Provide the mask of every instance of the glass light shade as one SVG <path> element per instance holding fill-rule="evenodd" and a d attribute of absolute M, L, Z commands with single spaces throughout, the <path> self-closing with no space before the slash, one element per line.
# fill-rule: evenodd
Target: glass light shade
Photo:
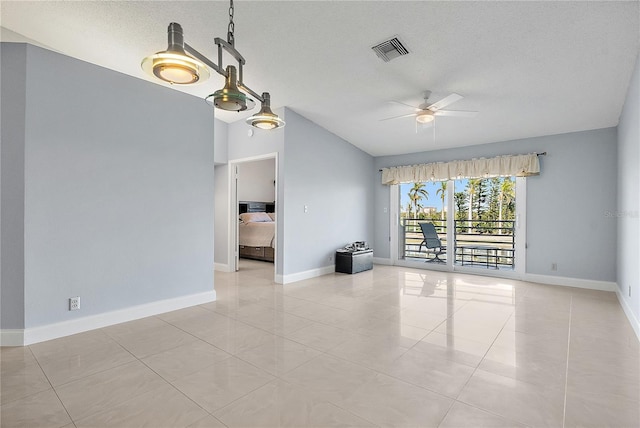
<path fill-rule="evenodd" d="M 435 118 L 434 114 L 430 111 L 425 111 L 427 112 L 422 112 L 417 115 L 416 117 L 416 121 L 420 123 L 424 124 L 432 122 Z"/>
<path fill-rule="evenodd" d="M 243 111 L 255 107 L 255 101 L 238 90 L 232 91 L 225 88 L 219 90 L 208 96 L 205 100 L 210 104 L 217 108 L 228 111 Z"/>
<path fill-rule="evenodd" d="M 169 83 L 174 84 L 192 84 L 197 82 L 206 80 L 210 74 L 208 68 L 200 61 L 184 53 L 176 51 L 162 51 L 144 58 L 141 65 L 143 70 L 149 74 Z"/>
<path fill-rule="evenodd" d="M 256 128 L 268 130 L 277 128 L 285 126 L 285 122 L 276 115 L 272 113 L 270 114 L 266 114 L 258 113 L 246 119 L 246 123 Z"/>
<path fill-rule="evenodd" d="M 238 89 L 237 85 L 236 68 L 233 66 L 227 66 L 226 73 L 225 86 L 207 97 L 206 101 L 218 108 L 229 111 L 242 111 L 253 108 L 256 105 L 254 101 Z"/>
<path fill-rule="evenodd" d="M 256 128 L 268 130 L 285 126 L 285 122 L 270 110 L 270 94 L 266 92 L 262 94 L 262 106 L 260 111 L 246 119 L 246 123 Z"/>

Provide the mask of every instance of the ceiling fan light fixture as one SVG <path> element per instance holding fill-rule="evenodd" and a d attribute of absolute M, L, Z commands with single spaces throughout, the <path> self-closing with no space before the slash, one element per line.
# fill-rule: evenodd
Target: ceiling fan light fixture
<path fill-rule="evenodd" d="M 246 123 L 253 127 L 266 130 L 274 129 L 285 126 L 285 122 L 270 110 L 270 93 L 263 93 L 262 96 L 263 100 L 261 110 L 255 114 L 246 119 Z"/>
<path fill-rule="evenodd" d="M 168 28 L 168 48 L 164 51 L 158 52 L 143 59 L 141 65 L 143 70 L 147 73 L 171 84 L 191 84 L 206 80 L 210 74 L 206 65 L 197 59 L 190 56 L 184 51 L 184 45 L 182 27 L 176 23 L 171 23 Z"/>
<path fill-rule="evenodd" d="M 428 111 L 421 112 L 416 116 L 416 120 L 418 123 L 425 124 L 432 122 L 435 118 L 434 114 L 432 111 L 426 110 Z"/>

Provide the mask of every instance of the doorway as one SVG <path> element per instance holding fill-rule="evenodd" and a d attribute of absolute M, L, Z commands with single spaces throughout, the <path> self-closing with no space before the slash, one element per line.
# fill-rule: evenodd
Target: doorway
<path fill-rule="evenodd" d="M 229 246 L 230 270 L 233 272 L 245 269 L 254 269 L 259 262 L 261 270 L 268 269 L 272 271 L 272 276 L 275 282 L 278 251 L 278 223 L 280 208 L 277 201 L 278 173 L 277 153 L 229 161 Z M 254 229 L 261 229 L 259 234 L 247 235 Z M 266 229 L 272 230 L 270 237 L 267 236 Z"/>

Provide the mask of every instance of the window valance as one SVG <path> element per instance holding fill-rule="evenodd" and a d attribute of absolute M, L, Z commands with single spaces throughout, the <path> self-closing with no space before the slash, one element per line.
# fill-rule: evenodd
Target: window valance
<path fill-rule="evenodd" d="M 382 168 L 382 184 L 388 185 L 415 182 L 454 180 L 465 178 L 486 178 L 504 176 L 515 176 L 522 177 L 539 175 L 540 169 L 538 157 L 536 153 L 520 155 L 509 155 L 490 158 L 482 158 L 467 160 L 461 160 L 414 165 Z"/>

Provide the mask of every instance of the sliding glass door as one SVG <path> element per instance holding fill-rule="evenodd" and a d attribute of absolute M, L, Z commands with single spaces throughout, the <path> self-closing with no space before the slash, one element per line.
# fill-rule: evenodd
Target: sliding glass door
<path fill-rule="evenodd" d="M 524 230 L 526 193 L 525 178 L 498 177 L 494 178 L 463 179 L 435 182 L 424 182 L 400 184 L 391 192 L 398 202 L 397 226 L 391 229 L 397 232 L 391 241 L 397 245 L 396 264 L 440 270 L 468 270 L 508 276 L 524 271 Z"/>
<path fill-rule="evenodd" d="M 447 221 L 448 203 L 447 181 L 435 182 L 409 183 L 400 185 L 400 240 L 399 256 L 403 259 L 418 262 L 428 262 L 446 264 L 447 256 L 446 252 L 448 219 Z M 427 241 L 421 227 L 422 223 L 432 223 L 440 242 Z"/>

